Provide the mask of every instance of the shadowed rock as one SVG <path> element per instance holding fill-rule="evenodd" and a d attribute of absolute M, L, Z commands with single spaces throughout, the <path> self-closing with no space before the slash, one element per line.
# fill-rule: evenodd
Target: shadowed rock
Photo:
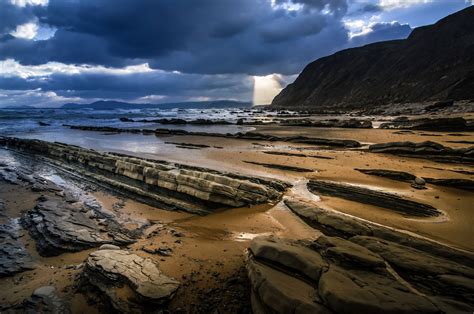
<path fill-rule="evenodd" d="M 383 123 L 380 126 L 381 129 L 410 129 L 414 130 L 437 131 L 466 131 L 470 130 L 470 126 L 469 126 L 464 118 L 456 117 L 458 118 L 429 118 L 409 120 L 395 120 L 391 122 Z"/>
<path fill-rule="evenodd" d="M 453 313 L 469 311 L 474 304 L 474 255 L 460 251 L 424 239 L 415 237 L 375 224 L 335 212 L 321 209 L 311 202 L 304 202 L 287 199 L 284 203 L 305 221 L 318 230 L 334 236 L 321 235 L 316 241 L 297 241 L 267 236 L 257 237 L 250 243 L 247 267 L 252 289 L 252 306 L 255 313 Z"/>
<path fill-rule="evenodd" d="M 441 162 L 458 163 L 467 163 L 469 164 L 474 162 L 474 147 L 464 148 L 453 148 L 447 147 L 435 142 L 426 141 L 421 143 L 407 142 L 393 142 L 370 145 L 369 150 L 375 153 L 385 153 L 403 156 L 428 159 Z"/>
<path fill-rule="evenodd" d="M 35 265 L 33 258 L 26 249 L 20 239 L 19 226 L 16 220 L 11 220 L 9 223 L 0 225 L 0 277 L 9 276 L 22 271 L 34 269 Z"/>
<path fill-rule="evenodd" d="M 354 169 L 365 174 L 388 178 L 393 180 L 409 182 L 415 180 L 416 176 L 406 172 L 392 170 L 380 169 L 361 169 L 358 168 Z"/>
<path fill-rule="evenodd" d="M 424 217 L 438 216 L 442 213 L 432 206 L 407 199 L 392 193 L 383 192 L 367 188 L 341 183 L 331 181 L 315 180 L 311 180 L 308 184 L 308 189 L 312 192 L 319 194 L 343 198 L 349 200 L 377 206 L 390 209 L 405 215 Z"/>
<path fill-rule="evenodd" d="M 244 161 L 245 163 L 257 165 L 262 166 L 268 168 L 282 170 L 286 171 L 301 172 L 313 172 L 314 170 L 307 168 L 292 166 L 282 165 L 278 164 L 264 163 L 248 161 Z"/>
<path fill-rule="evenodd" d="M 469 179 L 460 179 L 430 178 L 425 177 L 417 179 L 430 184 L 450 187 L 464 190 L 473 191 L 474 189 L 474 181 Z M 388 178 L 394 180 L 408 182 L 416 181 L 417 177 L 415 175 L 405 172 L 392 170 L 378 169 L 354 169 L 365 174 L 383 177 Z M 424 183 L 421 184 L 424 185 Z"/>
<path fill-rule="evenodd" d="M 368 120 L 360 120 L 356 119 L 340 120 L 336 119 L 330 120 L 323 120 L 319 121 L 307 119 L 289 119 L 281 122 L 280 125 L 291 126 L 318 127 L 323 128 L 359 128 L 368 129 L 372 128 L 372 122 Z"/>
<path fill-rule="evenodd" d="M 116 221 L 114 217 L 98 210 L 90 209 L 81 204 L 70 204 L 60 197 L 43 197 L 36 207 L 23 215 L 22 220 L 23 226 L 28 229 L 31 235 L 36 241 L 36 246 L 40 255 L 45 256 L 53 256 L 58 255 L 64 252 L 73 252 L 99 246 L 103 244 L 116 244 L 123 245 L 135 242 L 135 238 L 141 234 L 140 228 L 133 231 L 125 229 Z"/>
<path fill-rule="evenodd" d="M 424 179 L 427 183 L 437 185 L 449 187 L 454 188 L 461 189 L 469 191 L 474 191 L 474 180 L 466 179 L 442 179 L 428 178 L 424 178 Z"/>
<path fill-rule="evenodd" d="M 150 259 L 141 257 L 126 251 L 120 250 L 100 250 L 90 254 L 88 258 L 82 275 L 84 280 L 81 284 L 91 285 L 99 290 L 106 298 L 116 310 L 124 312 L 144 311 L 146 309 L 150 310 L 171 300 L 180 285 L 178 281 L 163 274 L 159 269 L 156 263 Z"/>
<path fill-rule="evenodd" d="M 263 153 L 273 155 L 277 155 L 293 157 L 313 158 L 320 159 L 335 159 L 332 157 L 323 156 L 315 155 L 310 155 L 299 153 L 282 152 L 274 151 L 263 151 Z"/>
<path fill-rule="evenodd" d="M 35 290 L 31 296 L 19 304 L 1 311 L 4 313 L 22 313 L 31 314 L 42 313 L 63 314 L 67 314 L 71 313 L 70 306 L 68 303 L 61 299 L 56 290 L 55 286 L 43 286 Z"/>

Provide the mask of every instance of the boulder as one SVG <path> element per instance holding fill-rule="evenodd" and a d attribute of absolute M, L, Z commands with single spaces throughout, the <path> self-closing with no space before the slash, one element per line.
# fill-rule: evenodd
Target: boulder
<path fill-rule="evenodd" d="M 156 307 L 164 304 L 172 299 L 180 285 L 178 281 L 162 273 L 155 262 L 148 258 L 144 258 L 130 252 L 121 250 L 100 250 L 90 254 L 87 260 L 82 274 L 83 280 L 82 285 L 90 285 L 99 291 L 110 303 L 115 309 L 121 312 L 131 312 L 156 310 Z"/>

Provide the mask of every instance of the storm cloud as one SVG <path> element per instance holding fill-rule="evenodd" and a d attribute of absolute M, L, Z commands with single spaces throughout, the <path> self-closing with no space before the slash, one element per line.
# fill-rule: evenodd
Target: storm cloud
<path fill-rule="evenodd" d="M 39 66 L 53 62 L 65 65 L 87 65 L 93 67 L 123 68 L 129 66 L 148 64 L 151 71 L 124 75 L 97 73 L 70 73 L 60 70 L 40 76 L 15 75 L 0 67 L 0 89 L 4 90 L 53 92 L 61 96 L 87 98 L 106 98 L 135 99 L 152 95 L 183 98 L 202 97 L 231 98 L 245 100 L 251 99 L 252 77 L 274 74 L 290 76 L 299 73 L 308 62 L 348 47 L 366 44 L 376 41 L 404 38 L 412 31 L 410 25 L 395 21 L 371 20 L 370 24 L 362 25 L 364 31 L 354 36 L 350 26 L 369 20 L 367 14 L 379 19 L 384 10 L 378 0 L 363 1 L 347 0 L 178 0 L 171 1 L 137 0 L 43 0 L 39 5 L 33 1 L 23 1 L 23 6 L 10 0 L 0 0 L 0 61 L 13 60 L 21 66 Z M 45 38 L 29 38 L 15 33 L 18 27 L 27 23 L 34 24 L 38 32 L 47 29 L 51 34 Z"/>

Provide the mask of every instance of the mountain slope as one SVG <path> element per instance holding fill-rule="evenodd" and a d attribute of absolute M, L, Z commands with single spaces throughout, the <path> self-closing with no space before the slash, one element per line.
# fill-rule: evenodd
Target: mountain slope
<path fill-rule="evenodd" d="M 293 108 L 361 108 L 374 107 L 379 105 L 449 99 L 458 100 L 474 98 L 474 7 L 471 6 L 439 21 L 435 24 L 415 29 L 407 39 L 375 43 L 366 46 L 344 50 L 327 57 L 321 58 L 309 64 L 292 84 L 290 84 L 274 98 L 271 106 Z"/>

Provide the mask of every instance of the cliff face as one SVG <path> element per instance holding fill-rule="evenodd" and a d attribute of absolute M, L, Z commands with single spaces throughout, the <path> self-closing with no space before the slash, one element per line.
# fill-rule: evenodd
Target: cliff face
<path fill-rule="evenodd" d="M 274 98 L 271 106 L 293 108 L 329 108 L 342 109 L 365 108 L 388 104 L 451 99 L 461 100 L 474 98 L 474 7 L 472 6 L 447 17 L 432 25 L 415 29 L 406 40 L 380 42 L 361 47 L 344 50 L 327 57 L 321 58 L 309 64 L 298 77 L 295 82 L 289 85 Z"/>

